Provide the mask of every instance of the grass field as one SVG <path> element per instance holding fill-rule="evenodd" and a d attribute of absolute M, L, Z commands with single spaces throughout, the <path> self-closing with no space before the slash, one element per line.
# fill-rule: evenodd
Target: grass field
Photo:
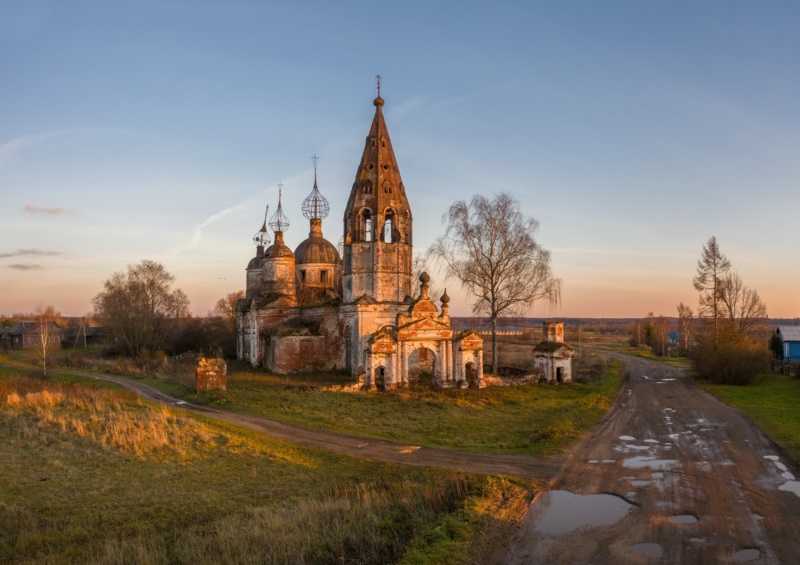
<path fill-rule="evenodd" d="M 243 413 L 258 415 L 304 427 L 333 431 L 349 435 L 381 439 L 424 446 L 494 453 L 527 453 L 537 455 L 554 455 L 560 452 L 599 419 L 612 402 L 620 383 L 621 365 L 609 364 L 604 378 L 561 386 L 534 384 L 515 387 L 491 387 L 479 390 L 448 389 L 435 391 L 423 386 L 384 392 L 319 392 L 314 388 L 353 381 L 351 377 L 342 373 L 307 373 L 288 376 L 248 370 L 244 364 L 233 362 L 226 392 L 212 391 L 198 395 L 188 388 L 171 380 L 128 373 L 173 395 Z"/>
<path fill-rule="evenodd" d="M 515 387 L 494 387 L 478 390 L 448 389 L 437 391 L 422 387 L 381 392 L 316 392 L 296 386 L 285 386 L 285 377 L 259 372 L 240 372 L 229 376 L 227 392 L 213 391 L 198 395 L 181 386 L 154 380 L 148 381 L 177 395 L 217 405 L 239 412 L 258 415 L 306 427 L 425 446 L 497 453 L 529 453 L 539 455 L 557 454 L 599 419 L 612 402 L 620 383 L 620 367 L 613 364 L 604 379 L 595 383 L 562 385 L 532 384 Z"/>
<path fill-rule="evenodd" d="M 766 373 L 759 376 L 755 384 L 745 386 L 713 385 L 703 381 L 696 381 L 699 385 L 725 402 L 741 411 L 774 441 L 788 452 L 795 461 L 800 461 L 800 388 L 800 380 L 791 377 L 770 373 Z"/>
<path fill-rule="evenodd" d="M 0 562 L 31 563 L 190 563 L 213 562 L 258 563 L 440 563 L 479 562 L 522 516 L 537 486 L 531 482 L 369 462 L 309 449 L 146 403 L 131 393 L 72 379 L 44 380 L 18 375 L 15 369 L 0 369 Z"/>

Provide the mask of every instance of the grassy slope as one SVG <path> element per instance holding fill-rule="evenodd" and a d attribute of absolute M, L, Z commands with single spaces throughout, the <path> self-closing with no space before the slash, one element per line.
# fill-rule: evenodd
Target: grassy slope
<path fill-rule="evenodd" d="M 800 381 L 791 377 L 775 374 L 767 373 L 760 376 L 755 384 L 747 386 L 713 385 L 703 381 L 698 381 L 699 385 L 730 405 L 740 410 L 766 433 L 771 439 L 784 448 L 796 461 L 800 461 L 800 398 Z"/>
<path fill-rule="evenodd" d="M 14 376 L 14 370 L 1 369 L 0 374 L 0 561 L 5 562 L 266 562 L 388 562 L 404 557 L 408 563 L 478 561 L 523 513 L 534 489 L 533 483 L 368 462 L 296 446 L 261 435 L 174 412 L 143 402 L 131 394 L 74 382 L 65 385 Z"/>
<path fill-rule="evenodd" d="M 263 416 L 307 427 L 334 431 L 346 434 L 435 447 L 498 453 L 529 453 L 539 455 L 551 455 L 557 453 L 599 419 L 612 402 L 620 383 L 620 367 L 614 363 L 603 382 L 560 386 L 541 384 L 496 388 L 434 391 L 424 388 L 367 393 L 317 392 L 284 387 L 282 378 L 262 373 L 239 373 L 229 376 L 227 393 L 215 391 L 197 396 L 179 386 L 152 379 L 151 383 L 185 397 L 214 403 L 236 411 Z"/>

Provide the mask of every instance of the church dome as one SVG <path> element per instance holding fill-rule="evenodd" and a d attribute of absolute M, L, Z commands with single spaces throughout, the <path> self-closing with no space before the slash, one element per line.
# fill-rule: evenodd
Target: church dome
<path fill-rule="evenodd" d="M 338 264 L 340 259 L 337 247 L 323 237 L 312 236 L 300 243 L 295 251 L 296 264 L 315 264 L 319 263 L 326 264 Z"/>
<path fill-rule="evenodd" d="M 265 253 L 265 257 L 268 258 L 293 257 L 293 254 L 290 248 L 285 245 L 281 240 L 280 242 L 276 241 L 273 245 L 266 249 Z"/>
<path fill-rule="evenodd" d="M 262 262 L 263 256 L 256 255 L 253 259 L 251 259 L 247 266 L 247 269 L 257 269 L 261 267 L 262 266 Z"/>

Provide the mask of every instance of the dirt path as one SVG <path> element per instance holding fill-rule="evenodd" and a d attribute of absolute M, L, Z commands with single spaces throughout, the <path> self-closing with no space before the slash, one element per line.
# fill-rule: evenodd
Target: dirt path
<path fill-rule="evenodd" d="M 402 463 L 419 466 L 454 469 L 486 474 L 502 474 L 526 478 L 550 480 L 564 463 L 564 458 L 546 458 L 521 455 L 511 455 L 476 453 L 423 447 L 374 439 L 353 437 L 330 432 L 310 430 L 256 416 L 239 414 L 185 401 L 168 395 L 149 385 L 130 379 L 85 372 L 59 370 L 54 372 L 85 377 L 110 382 L 134 391 L 144 398 L 165 404 L 213 419 L 271 435 L 281 439 L 345 455 L 392 463 Z M 26 370 L 39 370 L 28 367 L 1 365 Z"/>
<path fill-rule="evenodd" d="M 581 440 L 550 484 L 550 488 L 529 511 L 507 554 L 497 560 L 507 564 L 538 563 L 614 564 L 627 563 L 800 563 L 800 484 L 795 463 L 783 455 L 767 437 L 739 413 L 698 388 L 681 371 L 658 362 L 621 355 L 613 355 L 625 363 L 630 376 L 610 413 Z M 602 497 L 574 496 L 560 490 L 578 494 L 610 493 L 617 496 Z M 625 507 L 615 522 L 612 514 L 621 506 Z M 606 519 L 613 523 L 597 526 Z"/>

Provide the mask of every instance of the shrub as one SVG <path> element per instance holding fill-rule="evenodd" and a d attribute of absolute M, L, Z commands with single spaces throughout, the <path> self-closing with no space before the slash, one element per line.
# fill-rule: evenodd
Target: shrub
<path fill-rule="evenodd" d="M 713 337 L 705 337 L 695 348 L 691 356 L 699 377 L 715 384 L 742 385 L 752 384 L 759 373 L 768 369 L 771 355 L 768 349 L 748 337 L 723 337 L 715 350 Z"/>

